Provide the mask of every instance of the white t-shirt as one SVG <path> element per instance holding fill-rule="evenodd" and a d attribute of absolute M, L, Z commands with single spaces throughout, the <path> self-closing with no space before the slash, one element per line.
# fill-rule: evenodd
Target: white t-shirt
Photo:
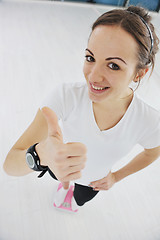
<path fill-rule="evenodd" d="M 48 106 L 55 111 L 59 120 L 61 120 L 61 125 L 64 141 L 64 143 L 71 142 L 80 142 L 86 145 L 87 149 L 87 160 L 85 168 L 82 171 L 82 177 L 74 182 L 84 185 L 88 185 L 92 181 L 98 180 L 106 176 L 116 162 L 129 153 L 136 144 L 139 144 L 147 149 L 160 146 L 160 112 L 159 112 L 141 100 L 135 92 L 131 102 L 126 112 L 120 121 L 113 127 L 107 130 L 101 131 L 98 126 L 95 120 L 91 101 L 88 96 L 88 88 L 86 82 L 78 82 L 76 83 L 63 83 L 58 85 L 46 98 L 42 103 L 40 107 Z"/>

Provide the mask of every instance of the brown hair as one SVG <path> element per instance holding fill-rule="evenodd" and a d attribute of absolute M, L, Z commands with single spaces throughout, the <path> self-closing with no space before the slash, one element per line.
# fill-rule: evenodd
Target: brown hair
<path fill-rule="evenodd" d="M 126 9 L 115 9 L 107 12 L 103 14 L 93 23 L 92 28 L 92 32 L 97 26 L 102 25 L 116 25 L 122 27 L 125 31 L 129 33 L 134 37 L 138 44 L 138 51 L 137 55 L 138 59 L 138 63 L 136 69 L 137 71 L 144 68 L 151 67 L 152 70 L 151 73 L 153 72 L 155 61 L 155 54 L 157 53 L 158 49 L 159 40 L 155 32 L 153 24 L 151 22 L 151 16 L 149 15 L 147 10 L 141 7 L 135 6 L 131 6 Z M 150 28 L 151 34 L 149 31 L 148 26 Z M 153 49 L 152 46 L 152 41 L 153 43 Z"/>

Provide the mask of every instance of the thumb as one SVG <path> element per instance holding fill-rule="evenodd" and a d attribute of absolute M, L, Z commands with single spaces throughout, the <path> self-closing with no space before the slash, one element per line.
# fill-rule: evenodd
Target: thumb
<path fill-rule="evenodd" d="M 47 107 L 43 107 L 42 110 L 42 112 L 47 122 L 48 126 L 48 135 L 54 137 L 59 138 L 57 139 L 63 142 L 63 136 L 61 130 L 61 129 L 58 123 L 58 119 L 56 113 L 51 109 Z"/>

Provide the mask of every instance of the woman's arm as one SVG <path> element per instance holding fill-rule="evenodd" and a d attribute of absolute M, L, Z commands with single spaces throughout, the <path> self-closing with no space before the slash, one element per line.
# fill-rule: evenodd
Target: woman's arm
<path fill-rule="evenodd" d="M 42 112 L 39 110 L 34 120 L 29 127 L 20 138 L 12 148 L 8 154 L 5 161 L 4 166 L 4 171 L 10 175 L 17 176 L 25 175 L 31 172 L 26 163 L 25 156 L 27 149 L 34 144 L 37 143 L 36 148 L 37 153 L 40 159 L 41 165 L 48 166 L 55 175 L 59 181 L 64 182 L 68 182 L 72 180 L 79 179 L 81 176 L 81 170 L 85 167 L 87 147 L 83 143 L 75 142 L 63 143 L 63 136 L 60 127 L 58 123 L 58 119 L 55 112 L 51 109 L 47 107 L 42 108 Z M 68 183 L 63 185 L 65 188 Z"/>
<path fill-rule="evenodd" d="M 32 145 L 36 143 L 40 142 L 46 138 L 48 133 L 48 130 L 47 123 L 40 109 L 38 111 L 32 123 L 14 145 L 9 152 L 5 160 L 3 167 L 6 173 L 13 176 L 20 176 L 28 174 L 32 172 L 33 172 L 28 166 L 26 163 L 25 157 L 27 149 Z"/>
<path fill-rule="evenodd" d="M 146 149 L 135 157 L 134 159 L 125 166 L 119 170 L 115 172 L 111 172 L 111 170 L 108 175 L 102 179 L 98 180 L 99 181 L 94 181 L 90 183 L 90 186 L 94 188 L 94 190 L 98 191 L 103 190 L 109 190 L 115 183 L 132 174 L 146 167 L 156 160 L 160 155 L 160 145 L 159 147 L 151 149 Z"/>
<path fill-rule="evenodd" d="M 146 149 L 135 157 L 135 158 L 125 166 L 119 170 L 113 173 L 115 177 L 115 181 L 117 182 L 121 180 L 129 175 L 130 175 L 137 172 L 138 171 L 146 167 L 156 160 L 160 155 L 160 146 L 155 148 L 150 149 Z"/>

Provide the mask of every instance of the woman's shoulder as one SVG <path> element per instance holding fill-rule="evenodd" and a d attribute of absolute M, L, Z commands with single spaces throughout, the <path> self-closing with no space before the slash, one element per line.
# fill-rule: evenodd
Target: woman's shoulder
<path fill-rule="evenodd" d="M 144 100 L 140 95 L 136 94 L 135 97 L 135 110 L 137 113 L 139 117 L 143 118 L 144 121 L 153 121 L 154 123 L 160 121 L 160 110 L 159 110 L 154 107 L 149 103 Z"/>
<path fill-rule="evenodd" d="M 66 82 L 61 84 L 62 87 L 63 95 L 67 97 L 67 96 L 71 98 L 71 99 L 76 101 L 81 100 L 81 102 L 84 98 L 86 101 L 88 91 L 87 88 L 87 84 L 84 82 L 68 82 L 66 83 Z"/>
<path fill-rule="evenodd" d="M 85 88 L 86 90 L 86 83 L 84 82 L 64 82 L 62 84 L 61 82 L 61 86 L 65 89 L 68 90 L 75 92 L 73 91 L 81 91 L 79 90 L 84 91 Z"/>
<path fill-rule="evenodd" d="M 147 111 L 152 112 L 156 114 L 160 114 L 160 109 L 156 109 L 153 105 L 152 107 L 152 104 L 144 100 L 140 95 L 136 93 L 135 97 L 136 99 L 136 103 L 141 110 L 144 109 Z"/>

